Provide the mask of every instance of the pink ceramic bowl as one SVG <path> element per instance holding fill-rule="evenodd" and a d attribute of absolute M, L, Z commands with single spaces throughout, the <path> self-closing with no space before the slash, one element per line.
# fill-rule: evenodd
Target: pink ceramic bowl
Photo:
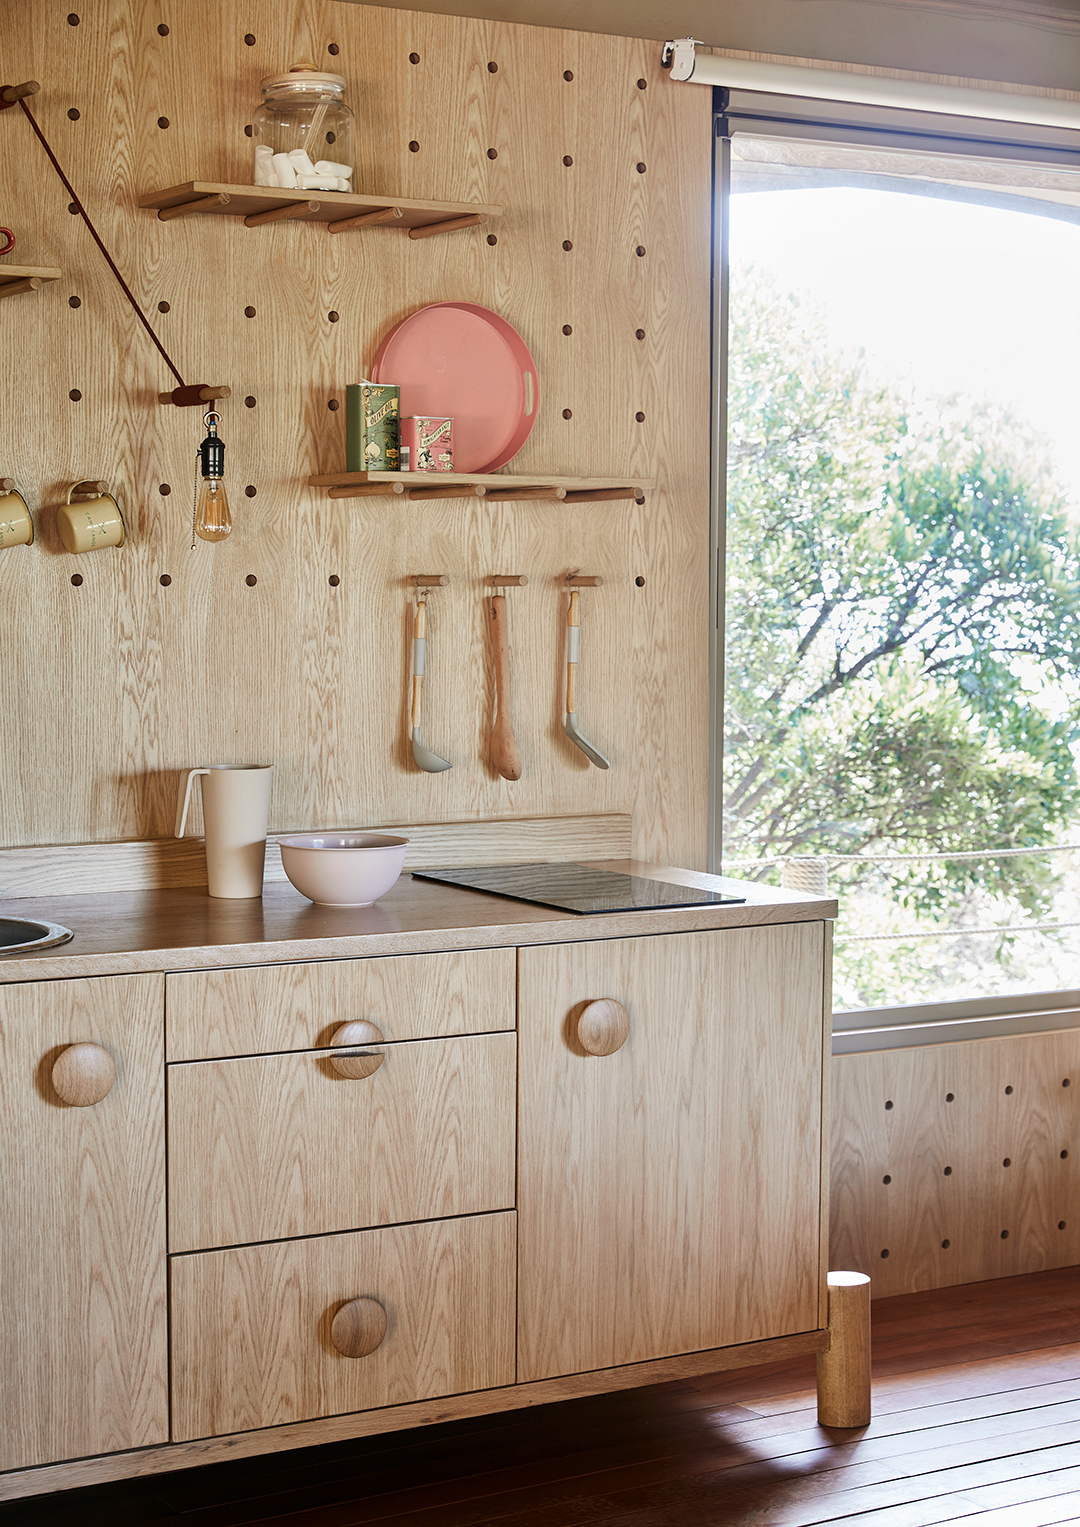
<path fill-rule="evenodd" d="M 372 833 L 320 833 L 288 836 L 279 840 L 283 866 L 288 879 L 300 893 L 319 905 L 345 907 L 368 906 L 393 886 L 401 874 L 408 839 Z"/>

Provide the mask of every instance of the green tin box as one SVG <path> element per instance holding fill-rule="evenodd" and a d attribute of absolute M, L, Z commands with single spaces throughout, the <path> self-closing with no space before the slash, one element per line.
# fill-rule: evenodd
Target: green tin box
<path fill-rule="evenodd" d="M 350 472 L 363 470 L 394 471 L 399 469 L 400 451 L 400 390 L 398 386 L 363 382 L 346 385 L 346 470 Z"/>

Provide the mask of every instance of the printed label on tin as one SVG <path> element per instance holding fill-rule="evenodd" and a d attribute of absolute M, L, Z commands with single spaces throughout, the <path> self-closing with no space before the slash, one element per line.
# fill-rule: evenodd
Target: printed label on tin
<path fill-rule="evenodd" d="M 364 384 L 361 390 L 364 442 L 364 461 L 367 470 L 397 470 L 399 466 L 400 426 L 400 390 L 398 386 L 386 384 Z"/>
<path fill-rule="evenodd" d="M 432 472 L 453 472 L 453 418 L 444 416 L 409 416 L 401 421 L 401 441 L 409 448 L 413 471 Z"/>

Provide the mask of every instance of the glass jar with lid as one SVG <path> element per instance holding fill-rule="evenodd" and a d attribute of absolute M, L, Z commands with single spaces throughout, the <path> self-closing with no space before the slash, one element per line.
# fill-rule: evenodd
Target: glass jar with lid
<path fill-rule="evenodd" d="M 353 188 L 352 113 L 342 96 L 347 82 L 341 75 L 322 72 L 309 62 L 294 63 L 287 72 L 262 80 L 262 101 L 252 119 L 256 185 L 306 190 L 349 191 Z"/>

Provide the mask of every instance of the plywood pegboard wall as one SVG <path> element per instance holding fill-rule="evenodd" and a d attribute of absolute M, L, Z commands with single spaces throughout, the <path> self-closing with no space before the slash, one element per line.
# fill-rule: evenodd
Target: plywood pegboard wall
<path fill-rule="evenodd" d="M 1080 1158 L 1080 1029 L 836 1056 L 833 1061 L 830 1265 L 870 1274 L 874 1298 L 1072 1265 L 1080 1259 L 1080 1199 L 1076 1185 Z"/>
<path fill-rule="evenodd" d="M 655 43 L 314 0 L 86 0 L 27 0 L 0 10 L 4 82 L 41 81 L 30 108 L 186 382 L 225 382 L 233 394 L 220 408 L 235 532 L 224 544 L 188 546 L 200 411 L 156 404 L 173 380 L 127 305 L 18 107 L 0 113 L 5 179 L 3 218 L 18 240 L 7 261 L 62 268 L 58 282 L 0 303 L 3 344 L 0 475 L 13 477 L 35 516 L 35 544 L 0 551 L 5 644 L 0 846 L 156 838 L 170 833 L 179 770 L 210 762 L 274 762 L 271 829 L 631 811 L 639 855 L 696 866 L 703 862 L 706 808 L 710 93 L 670 87 Z M 509 471 L 657 478 L 645 503 L 331 501 L 305 478 L 344 467 L 344 384 L 360 379 L 385 332 L 416 307 L 453 298 L 491 306 L 521 330 L 538 363 L 542 394 L 537 429 Z M 224 215 L 159 222 L 138 196 L 190 180 L 251 183 L 250 121 L 262 79 L 304 56 L 345 75 L 356 124 L 357 191 L 503 204 L 500 221 L 416 242 L 385 228 L 329 236 L 323 224 L 281 223 L 254 229 Z M 526 573 L 529 587 L 510 591 L 514 723 L 525 766 L 520 782 L 500 780 L 487 758 L 495 695 L 482 596 L 490 573 Z M 406 704 L 411 626 L 409 573 L 444 570 L 453 581 L 430 601 L 424 738 L 455 764 L 441 776 L 419 773 L 409 751 Z M 75 557 L 62 551 L 54 516 L 70 482 L 87 475 L 109 481 L 127 519 L 128 545 Z M 608 773 L 593 768 L 563 735 L 565 573 L 600 573 L 604 587 L 584 591 L 579 725 L 613 760 Z"/>

